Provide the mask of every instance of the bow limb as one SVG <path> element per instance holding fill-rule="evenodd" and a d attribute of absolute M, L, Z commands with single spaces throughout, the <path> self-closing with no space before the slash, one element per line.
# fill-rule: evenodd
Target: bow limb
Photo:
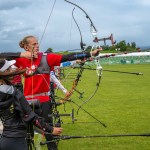
<path fill-rule="evenodd" d="M 81 10 L 82 10 L 82 11 L 86 16 L 86 17 L 90 22 L 91 26 L 90 24 L 91 29 L 91 33 L 93 37 L 93 42 L 97 43 L 95 44 L 97 45 L 93 45 L 91 49 L 91 53 L 95 48 L 101 47 L 99 46 L 99 42 L 97 36 L 97 32 L 98 32 L 91 19 L 84 9 L 79 6 L 78 5 L 67 0 L 63 0 L 77 7 Z M 85 44 L 83 44 L 83 41 L 81 31 L 78 24 L 75 19 L 74 14 L 74 12 L 73 14 L 75 7 L 72 12 L 72 15 L 75 22 L 78 28 L 80 34 L 81 40 L 80 45 L 82 50 L 84 51 L 84 48 Z M 98 71 L 102 69 L 102 66 L 101 68 L 100 63 L 98 59 L 96 64 L 97 66 L 97 71 L 98 69 L 97 73 L 99 77 L 100 75 L 100 71 Z"/>
<path fill-rule="evenodd" d="M 98 76 L 98 82 L 96 84 L 96 88 L 92 95 L 86 100 L 78 107 L 77 113 L 77 115 L 80 109 L 81 109 L 83 105 L 87 104 L 87 102 L 88 102 L 94 97 L 97 92 L 98 91 L 101 80 L 101 76 L 102 75 Z M 100 72 L 100 74 L 101 74 L 101 73 Z"/>
<path fill-rule="evenodd" d="M 87 20 L 88 18 L 89 20 L 91 24 L 91 25 L 96 32 L 97 32 L 97 30 L 94 25 L 91 19 L 84 9 L 79 6 L 76 4 L 67 0 L 63 0 L 77 7 L 81 10 L 83 11 L 86 16 Z"/>
<path fill-rule="evenodd" d="M 60 103 L 63 104 L 68 101 L 70 101 L 70 97 L 71 97 L 76 87 L 75 84 L 76 86 L 76 80 L 74 80 L 72 86 L 72 87 L 69 91 L 70 94 L 65 96 L 61 101 L 60 99 Z"/>
<path fill-rule="evenodd" d="M 96 65 L 96 70 L 95 68 L 98 78 L 98 82 L 96 84 L 96 88 L 92 95 L 80 105 L 77 111 L 77 115 L 82 106 L 86 104 L 88 102 L 94 97 L 97 92 L 99 88 L 102 76 L 102 66 L 100 65 L 100 61 L 98 60 L 94 60 Z"/>
<path fill-rule="evenodd" d="M 75 7 L 72 12 L 72 16 L 75 23 L 77 27 L 80 34 L 80 45 L 82 52 L 84 52 L 86 44 L 83 43 L 83 39 L 81 31 L 79 26 L 74 16 L 74 13 Z"/>
<path fill-rule="evenodd" d="M 69 96 L 64 96 L 66 97 L 59 101 L 62 103 L 66 103 L 64 102 L 69 101 L 69 99 L 72 95 L 76 89 L 77 86 L 81 76 L 84 69 L 83 66 L 83 62 L 80 67 L 80 70 L 77 75 L 75 79 L 72 84 L 71 90 L 69 90 L 70 94 Z"/>

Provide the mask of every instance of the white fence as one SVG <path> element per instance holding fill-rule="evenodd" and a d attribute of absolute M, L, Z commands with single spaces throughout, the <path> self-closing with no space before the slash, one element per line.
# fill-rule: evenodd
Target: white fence
<path fill-rule="evenodd" d="M 135 53 L 122 54 L 114 56 L 102 58 L 100 58 L 100 63 L 103 64 L 110 64 L 108 65 L 113 64 L 150 64 L 150 52 L 133 52 Z M 100 56 L 107 55 L 105 54 L 100 54 Z"/>

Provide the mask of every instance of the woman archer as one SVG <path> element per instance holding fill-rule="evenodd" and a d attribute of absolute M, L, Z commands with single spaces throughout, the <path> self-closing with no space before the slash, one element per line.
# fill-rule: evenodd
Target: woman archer
<path fill-rule="evenodd" d="M 25 50 L 25 52 L 13 52 L 15 53 L 10 52 L 4 53 L 0 53 L 0 58 L 13 59 L 17 60 L 16 61 L 15 65 L 19 68 L 27 69 L 27 70 L 23 76 L 24 76 L 24 94 L 26 99 L 29 100 L 35 99 L 39 99 L 42 111 L 39 115 L 45 118 L 47 123 L 48 122 L 52 124 L 50 125 L 53 125 L 53 117 L 49 117 L 53 113 L 53 105 L 50 98 L 48 93 L 50 90 L 50 85 L 49 87 L 50 79 L 50 71 L 53 71 L 55 66 L 60 66 L 60 62 L 61 63 L 68 61 L 71 61 L 79 59 L 84 60 L 82 59 L 88 58 L 92 56 L 97 56 L 102 49 L 100 48 L 95 50 L 91 52 L 79 53 L 73 53 L 64 55 L 51 53 L 46 53 L 40 52 L 39 44 L 37 38 L 31 35 L 25 37 L 19 42 L 19 46 Z M 47 143 L 48 150 L 57 150 L 57 144 L 56 142 L 52 142 L 48 144 Z M 48 140 L 52 140 L 54 136 L 50 135 L 46 135 L 46 139 Z"/>

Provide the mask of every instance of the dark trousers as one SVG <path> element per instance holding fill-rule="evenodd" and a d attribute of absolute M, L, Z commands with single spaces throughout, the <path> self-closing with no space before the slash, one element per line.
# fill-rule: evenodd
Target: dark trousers
<path fill-rule="evenodd" d="M 50 101 L 42 103 L 41 104 L 40 108 L 41 110 L 41 111 L 37 113 L 44 118 L 45 118 L 45 121 L 49 123 L 50 123 L 51 127 L 53 124 L 52 109 L 52 103 L 51 105 Z M 49 142 L 51 143 L 47 144 L 48 150 L 58 150 L 57 145 L 57 143 L 55 142 Z M 46 140 L 49 141 L 53 139 L 53 136 L 50 134 L 46 135 L 45 136 Z"/>

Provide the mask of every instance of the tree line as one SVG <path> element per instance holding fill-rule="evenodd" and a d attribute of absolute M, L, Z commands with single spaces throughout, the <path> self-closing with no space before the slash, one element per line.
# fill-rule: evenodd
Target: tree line
<path fill-rule="evenodd" d="M 124 40 L 121 41 L 117 43 L 116 42 L 114 46 L 105 45 L 101 46 L 103 48 L 103 52 L 105 53 L 110 52 L 120 52 L 118 51 L 125 52 L 140 51 L 140 50 L 141 49 L 136 47 L 136 43 L 134 42 L 129 43 L 128 41 L 128 43 Z M 85 48 L 85 51 L 90 52 L 92 47 L 93 46 L 89 46 Z M 48 52 L 53 53 L 53 49 L 52 48 L 48 48 L 47 51 L 50 51 Z M 68 50 L 65 50 L 61 53 L 69 53 L 72 51 Z"/>

